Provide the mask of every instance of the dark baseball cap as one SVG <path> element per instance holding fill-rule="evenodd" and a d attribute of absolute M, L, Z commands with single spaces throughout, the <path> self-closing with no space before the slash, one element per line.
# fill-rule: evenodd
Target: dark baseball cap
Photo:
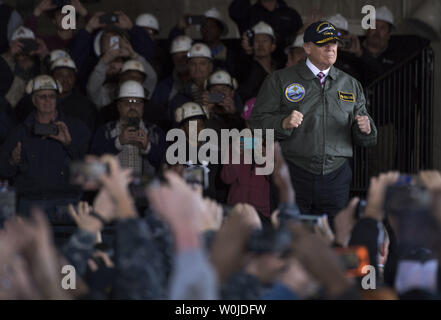
<path fill-rule="evenodd" d="M 327 21 L 319 21 L 310 25 L 306 30 L 304 34 L 304 42 L 306 43 L 311 42 L 318 46 L 323 46 L 330 42 L 340 41 L 341 34 L 339 33 L 334 25 Z"/>

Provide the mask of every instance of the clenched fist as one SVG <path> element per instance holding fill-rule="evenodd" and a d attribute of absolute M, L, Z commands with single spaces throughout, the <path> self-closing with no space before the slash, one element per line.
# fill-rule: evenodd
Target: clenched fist
<path fill-rule="evenodd" d="M 301 124 L 303 120 L 303 114 L 297 111 L 293 111 L 288 117 L 284 119 L 282 124 L 283 128 L 283 129 L 287 129 L 298 128 Z"/>
<path fill-rule="evenodd" d="M 368 116 L 356 116 L 355 119 L 361 132 L 365 134 L 370 134 L 371 132 L 371 128 L 370 121 Z"/>

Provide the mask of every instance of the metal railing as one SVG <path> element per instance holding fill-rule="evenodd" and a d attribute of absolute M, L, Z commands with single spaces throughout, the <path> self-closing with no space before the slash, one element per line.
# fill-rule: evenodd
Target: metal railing
<path fill-rule="evenodd" d="M 413 174 L 423 169 L 430 169 L 433 165 L 433 125 L 432 121 L 433 105 L 434 61 L 434 54 L 432 48 L 427 47 L 413 55 L 385 74 L 364 88 L 366 97 L 368 111 L 374 120 L 378 130 L 378 141 L 376 147 L 370 148 L 354 147 L 352 193 L 357 194 L 363 194 L 367 191 L 370 177 L 392 170 L 398 170 L 403 173 Z"/>

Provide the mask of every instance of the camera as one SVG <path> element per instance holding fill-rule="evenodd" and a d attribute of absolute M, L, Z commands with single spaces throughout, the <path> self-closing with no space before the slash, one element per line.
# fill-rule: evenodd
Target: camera
<path fill-rule="evenodd" d="M 16 213 L 16 194 L 15 190 L 10 188 L 7 181 L 4 182 L 0 181 L 0 228 L 3 228 L 4 222 L 12 218 Z"/>
<path fill-rule="evenodd" d="M 102 163 L 97 161 L 93 162 L 73 161 L 70 166 L 69 169 L 70 183 L 76 185 L 81 185 L 85 183 L 97 183 L 99 178 L 101 175 L 109 173 L 109 169 L 108 164 Z"/>
<path fill-rule="evenodd" d="M 205 18 L 205 16 L 201 15 L 189 15 L 191 16 L 187 16 L 186 21 L 187 24 L 190 25 L 200 25 L 204 22 Z"/>
<path fill-rule="evenodd" d="M 225 98 L 225 95 L 221 93 L 209 93 L 208 98 L 209 96 L 209 103 L 212 104 L 218 104 L 223 102 Z"/>
<path fill-rule="evenodd" d="M 343 49 L 347 49 L 347 50 L 351 48 L 352 46 L 352 39 L 343 39 L 341 40 L 342 42 L 342 47 Z"/>
<path fill-rule="evenodd" d="M 355 211 L 355 219 L 358 220 L 364 216 L 364 214 L 367 204 L 366 200 L 362 199 L 361 198 L 357 204 Z"/>
<path fill-rule="evenodd" d="M 119 22 L 119 17 L 117 14 L 113 13 L 107 13 L 101 16 L 100 16 L 99 20 L 100 24 L 110 25 L 115 24 Z"/>
<path fill-rule="evenodd" d="M 52 4 L 57 7 L 62 7 L 62 6 L 71 4 L 71 0 L 52 0 Z"/>
<path fill-rule="evenodd" d="M 287 255 L 290 251 L 292 240 L 292 234 L 288 229 L 282 228 L 277 230 L 271 229 L 256 230 L 252 232 L 250 237 L 248 241 L 247 248 L 249 252 L 257 254 L 276 253 L 283 255 Z"/>
<path fill-rule="evenodd" d="M 38 42 L 36 40 L 32 39 L 24 38 L 25 39 L 20 39 L 20 41 L 23 45 L 22 51 L 25 53 L 29 53 L 38 50 L 39 46 Z"/>
<path fill-rule="evenodd" d="M 118 36 L 113 36 L 109 38 L 111 39 L 109 41 L 110 45 L 110 48 L 115 50 L 120 48 L 119 44 L 119 40 L 120 41 Z"/>
<path fill-rule="evenodd" d="M 184 169 L 184 172 L 183 177 L 187 184 L 193 185 L 191 184 L 201 185 L 205 191 L 209 186 L 209 179 L 208 174 L 209 170 L 206 166 L 198 165 L 192 165 Z"/>
<path fill-rule="evenodd" d="M 43 136 L 58 135 L 59 131 L 58 126 L 57 126 L 54 124 L 47 124 L 35 123 L 33 133 L 38 136 Z"/>
<path fill-rule="evenodd" d="M 130 128 L 134 128 L 135 131 L 139 130 L 140 126 L 140 118 L 129 118 L 127 122 L 127 127 Z"/>
<path fill-rule="evenodd" d="M 355 247 L 343 248 L 336 248 L 335 251 L 339 259 L 341 265 L 345 271 L 346 277 L 361 277 L 365 275 L 362 271 L 363 267 L 370 264 L 369 253 L 365 246 L 356 246 Z"/>
<path fill-rule="evenodd" d="M 246 31 L 246 33 L 249 43 L 250 47 L 253 47 L 254 38 L 255 34 L 253 30 L 251 29 L 250 29 Z"/>

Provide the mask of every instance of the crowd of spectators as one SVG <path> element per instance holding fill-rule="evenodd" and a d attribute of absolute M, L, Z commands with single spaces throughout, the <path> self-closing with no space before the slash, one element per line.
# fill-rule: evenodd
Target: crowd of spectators
<path fill-rule="evenodd" d="M 169 164 L 166 160 L 166 133 L 173 128 L 183 129 L 187 138 L 187 148 L 204 148 L 203 142 L 191 140 L 190 121 L 196 122 L 198 132 L 205 128 L 216 130 L 246 128 L 259 90 L 267 76 L 279 69 L 292 67 L 305 59 L 302 33 L 312 21 L 304 21 L 297 11 L 282 0 L 233 0 L 229 5 L 229 14 L 242 36 L 238 41 L 225 41 L 228 27 L 218 9 L 213 8 L 198 16 L 193 13 L 185 13 L 170 31 L 168 39 L 158 39 L 160 24 L 152 11 L 131 19 L 123 12 L 89 12 L 80 0 L 71 0 L 83 27 L 76 30 L 63 30 L 61 9 L 50 0 L 42 0 L 26 20 L 11 6 L 0 3 L 0 178 L 12 186 L 17 198 L 16 216 L 6 221 L 0 235 L 0 299 L 374 299 L 437 298 L 441 288 L 439 284 L 441 176 L 438 172 L 422 172 L 407 181 L 397 171 L 372 177 L 366 201 L 355 198 L 335 218 L 331 227 L 325 215 L 314 220 L 314 225 L 300 220 L 289 172 L 278 145 L 264 151 L 275 153 L 275 169 L 273 175 L 256 175 L 257 164 L 213 164 L 191 163 L 187 166 Z M 338 28 L 344 40 L 336 66 L 366 85 L 410 55 L 390 37 L 396 25 L 391 11 L 383 7 L 377 10 L 377 28 L 360 37 L 350 34 L 347 20 L 339 14 L 325 17 Z M 83 160 L 104 164 L 107 169 L 96 177 L 98 184 L 72 183 L 72 163 Z M 373 267 L 376 290 L 364 290 L 360 265 L 346 262 L 356 256 Z M 207 185 L 190 185 L 185 178 L 188 167 L 202 166 L 207 174 Z M 65 265 L 75 266 L 77 290 L 64 290 L 61 285 L 64 275 L 60 272 Z M 46 14 L 52 23 L 52 34 L 39 35 L 39 21 Z M 200 39 L 191 39 L 185 32 L 191 24 L 200 24 Z M 75 226 L 66 236 L 57 235 L 57 225 Z"/>

